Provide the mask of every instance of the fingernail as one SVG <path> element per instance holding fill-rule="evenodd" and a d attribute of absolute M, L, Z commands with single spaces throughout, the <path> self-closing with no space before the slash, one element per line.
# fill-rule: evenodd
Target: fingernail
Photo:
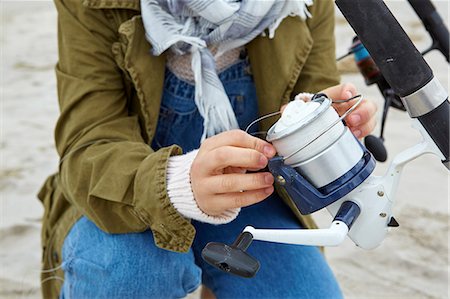
<path fill-rule="evenodd" d="M 347 99 L 351 98 L 353 95 L 351 91 L 346 91 L 345 94 Z"/>
<path fill-rule="evenodd" d="M 265 189 L 264 188 L 264 192 L 268 195 L 272 194 L 274 190 L 273 186 L 272 186 L 270 187 L 269 187 Z"/>
<path fill-rule="evenodd" d="M 267 158 L 265 156 L 261 156 L 259 160 L 259 164 L 263 166 L 265 166 L 267 163 Z"/>
<path fill-rule="evenodd" d="M 354 133 L 355 137 L 359 138 L 361 136 L 362 132 L 359 130 L 355 130 L 354 132 L 353 130 L 353 135 Z"/>
<path fill-rule="evenodd" d="M 354 114 L 349 116 L 349 122 L 354 125 L 360 124 L 359 123 L 361 120 L 361 116 L 358 114 Z"/>
<path fill-rule="evenodd" d="M 266 184 L 273 184 L 274 180 L 272 175 L 266 175 L 264 179 Z"/>
<path fill-rule="evenodd" d="M 263 151 L 266 156 L 271 156 L 275 154 L 274 148 L 270 146 L 264 146 Z"/>

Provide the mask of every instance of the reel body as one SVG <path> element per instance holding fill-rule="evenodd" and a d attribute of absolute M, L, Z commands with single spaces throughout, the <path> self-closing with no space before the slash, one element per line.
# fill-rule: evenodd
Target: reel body
<path fill-rule="evenodd" d="M 305 215 L 315 212 L 331 204 L 349 193 L 369 177 L 375 167 L 375 161 L 367 150 L 353 135 L 348 128 L 344 126 L 338 115 L 331 106 L 331 100 L 322 95 L 314 98 L 311 103 L 298 102 L 301 107 L 297 110 L 308 111 L 309 115 L 300 115 L 300 121 L 297 119 L 299 112 L 294 110 L 294 123 L 289 123 L 290 127 L 283 126 L 283 118 L 268 130 L 267 140 L 272 142 L 280 156 L 275 157 L 270 160 L 268 166 L 275 179 L 289 194 L 301 213 Z M 311 106 L 315 104 L 315 109 L 306 109 L 302 106 Z"/>
<path fill-rule="evenodd" d="M 310 114 L 284 130 L 278 130 L 279 122 L 269 130 L 267 139 L 273 143 L 279 154 L 290 158 L 275 157 L 269 161 L 269 170 L 274 175 L 275 179 L 289 195 L 301 214 L 307 215 L 326 207 L 334 219 L 334 224 L 341 220 L 348 228 L 348 236 L 359 246 L 366 249 L 371 249 L 379 245 L 385 237 L 391 216 L 390 203 L 386 196 L 380 198 L 370 186 L 374 185 L 369 179 L 376 165 L 375 161 L 370 153 L 353 135 L 348 128 L 344 126 L 337 114 L 331 106 L 331 100 L 324 95 L 313 98 L 312 102 L 321 104 L 314 110 L 310 110 Z M 308 141 L 301 141 L 301 150 L 293 154 L 292 144 L 299 144 L 298 140 L 304 138 L 308 131 L 312 131 L 319 138 L 313 138 Z M 325 242 L 327 246 L 336 245 L 331 242 Z M 328 130 L 319 129 L 325 125 Z M 356 225 L 358 229 L 350 230 Z M 342 238 L 337 238 L 340 244 Z"/>
<path fill-rule="evenodd" d="M 245 228 L 234 244 L 228 245 L 217 243 L 208 243 L 202 252 L 202 257 L 210 264 L 226 272 L 245 277 L 253 277 L 259 269 L 259 262 L 245 252 L 252 241 L 256 240 L 292 244 L 318 246 L 339 246 L 348 235 L 357 246 L 366 249 L 372 249 L 380 245 L 386 236 L 389 228 L 399 226 L 392 214 L 395 194 L 403 167 L 406 163 L 426 153 L 433 153 L 441 157 L 443 156 L 420 122 L 414 123 L 424 138 L 422 142 L 397 155 L 384 176 L 374 176 L 375 161 L 370 153 L 353 135 L 342 121 L 361 101 L 362 97 L 344 115 L 339 116 L 331 106 L 331 100 L 324 95 L 318 94 L 308 103 L 297 100 L 291 102 L 285 109 L 281 118 L 268 132 L 267 140 L 273 143 L 279 155 L 271 159 L 268 166 L 275 179 L 287 192 L 300 212 L 305 215 L 326 208 L 334 218 L 329 228 L 323 229 L 259 229 L 249 226 Z"/>

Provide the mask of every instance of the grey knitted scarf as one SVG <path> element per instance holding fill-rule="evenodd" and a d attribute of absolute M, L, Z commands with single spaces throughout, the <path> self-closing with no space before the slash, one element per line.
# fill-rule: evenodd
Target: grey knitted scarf
<path fill-rule="evenodd" d="M 244 45 L 268 29 L 268 37 L 273 38 L 275 31 L 283 19 L 289 16 L 296 16 L 305 19 L 309 14 L 307 7 L 312 4 L 312 0 L 159 0 L 141 0 L 141 11 L 147 39 L 152 46 L 153 55 L 159 55 L 169 48 L 177 54 L 182 55 L 186 53 L 192 53 L 191 66 L 194 74 L 195 84 L 195 102 L 201 115 L 204 119 L 202 141 L 206 138 L 230 129 L 238 128 L 238 124 L 232 108 L 223 86 L 216 73 L 214 57 L 208 48 L 209 44 L 218 46 L 216 57 L 227 51 Z"/>

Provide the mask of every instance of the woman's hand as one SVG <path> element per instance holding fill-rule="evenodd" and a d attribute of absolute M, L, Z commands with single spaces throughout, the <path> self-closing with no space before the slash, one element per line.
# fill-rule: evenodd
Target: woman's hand
<path fill-rule="evenodd" d="M 363 99 L 359 106 L 349 115 L 345 119 L 347 125 L 354 135 L 358 138 L 363 138 L 372 132 L 376 124 L 376 119 L 375 115 L 377 110 L 376 106 L 371 100 Z M 345 100 L 357 95 L 356 87 L 353 84 L 347 83 L 334 86 L 326 89 L 321 92 L 324 93 L 330 98 L 334 100 Z M 340 115 L 344 114 L 351 106 L 353 106 L 358 99 L 356 99 L 351 101 L 343 103 L 336 103 L 332 105 Z"/>
<path fill-rule="evenodd" d="M 359 106 L 348 116 L 345 119 L 347 125 L 354 135 L 358 138 L 363 138 L 372 132 L 376 124 L 376 115 L 377 107 L 371 100 L 363 99 Z M 334 86 L 321 91 L 320 93 L 324 93 L 330 98 L 334 100 L 345 100 L 357 95 L 356 87 L 353 84 L 347 83 Z M 355 99 L 351 101 L 343 103 L 334 103 L 333 106 L 339 115 L 343 115 L 351 106 L 353 106 L 358 99 Z M 286 105 L 283 105 L 280 110 L 282 113 Z"/>
<path fill-rule="evenodd" d="M 196 157 L 191 165 L 191 185 L 194 196 L 200 209 L 207 214 L 213 216 L 219 215 L 228 210 L 248 206 L 261 201 L 273 193 L 273 176 L 270 172 L 244 173 L 248 170 L 259 170 L 266 167 L 269 159 L 275 155 L 276 151 L 271 144 L 248 134 L 240 130 L 232 130 L 217 135 L 207 139 L 203 142 Z"/>

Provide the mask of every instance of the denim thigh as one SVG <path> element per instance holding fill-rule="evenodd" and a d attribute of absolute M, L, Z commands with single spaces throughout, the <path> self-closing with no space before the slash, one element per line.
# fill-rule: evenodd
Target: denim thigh
<path fill-rule="evenodd" d="M 301 228 L 289 208 L 282 203 L 280 198 L 274 194 L 264 201 L 251 207 L 243 208 L 238 217 L 231 223 L 219 226 L 193 221 L 197 233 L 191 250 L 186 254 L 167 251 L 156 247 L 151 231 L 126 234 L 109 234 L 102 231 L 84 216 L 73 226 L 64 243 L 62 267 L 65 273 L 65 279 L 61 292 L 61 298 L 182 298 L 197 288 L 201 282 L 211 289 L 218 298 L 342 298 L 341 292 L 335 279 L 323 256 L 316 247 L 268 243 L 255 241 L 247 251 L 261 262 L 261 269 L 253 279 L 240 278 L 218 270 L 203 261 L 200 252 L 209 241 L 216 241 L 230 244 L 246 225 L 253 225 L 259 228 Z"/>
<path fill-rule="evenodd" d="M 278 195 L 274 194 L 267 199 L 260 203 L 242 209 L 238 217 L 231 223 L 219 226 L 193 221 L 197 232 L 193 247 L 196 262 L 202 269 L 202 282 L 211 289 L 218 299 L 223 298 L 300 298 L 323 299 L 342 298 L 341 291 L 335 278 L 324 257 L 317 247 L 281 244 L 266 242 L 254 241 L 247 251 L 250 255 L 259 260 L 261 268 L 254 278 L 243 278 L 223 272 L 207 264 L 201 257 L 201 251 L 208 242 L 222 242 L 230 245 L 246 225 L 250 225 L 260 228 L 277 228 L 284 229 L 301 228 L 298 221 L 290 210 L 282 201 Z"/>
<path fill-rule="evenodd" d="M 81 217 L 72 228 L 65 240 L 62 253 L 63 257 L 62 267 L 65 273 L 65 278 L 61 293 L 61 298 L 182 298 L 197 288 L 201 282 L 201 269 L 195 264 L 192 249 L 187 253 L 177 253 L 161 249 L 155 246 L 152 233 L 148 231 L 140 233 L 118 234 L 109 234 L 102 231 L 93 223 L 85 217 Z"/>

